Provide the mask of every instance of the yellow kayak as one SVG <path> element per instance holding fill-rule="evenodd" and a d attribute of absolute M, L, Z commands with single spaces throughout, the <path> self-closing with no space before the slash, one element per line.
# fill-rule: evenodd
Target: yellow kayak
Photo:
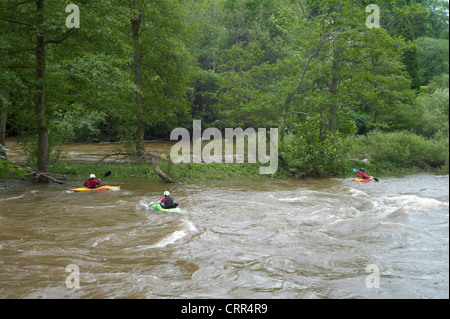
<path fill-rule="evenodd" d="M 371 176 L 369 176 L 369 179 L 356 178 L 352 180 L 354 181 L 367 182 L 369 182 L 375 179 Z"/>
<path fill-rule="evenodd" d="M 80 188 L 76 188 L 70 189 L 71 191 L 78 192 L 85 192 L 98 191 L 113 190 L 117 190 L 121 188 L 121 186 L 111 186 L 105 185 L 100 187 L 94 188 L 88 188 L 84 187 Z"/>

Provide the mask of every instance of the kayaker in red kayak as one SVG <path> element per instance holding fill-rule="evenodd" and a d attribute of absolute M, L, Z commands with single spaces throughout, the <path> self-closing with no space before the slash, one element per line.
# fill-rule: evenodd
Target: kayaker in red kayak
<path fill-rule="evenodd" d="M 84 186 L 88 188 L 94 188 L 98 187 L 101 183 L 101 182 L 100 178 L 97 182 L 95 179 L 97 177 L 93 174 L 91 174 L 89 179 L 84 183 Z"/>
<path fill-rule="evenodd" d="M 162 208 L 166 209 L 175 208 L 179 205 L 175 202 L 173 198 L 173 197 L 170 196 L 170 192 L 169 191 L 165 191 L 164 194 L 164 198 L 154 204 L 160 204 Z"/>
<path fill-rule="evenodd" d="M 364 168 L 361 168 L 359 172 L 357 173 L 357 177 L 361 179 L 370 179 L 370 177 L 364 172 Z"/>

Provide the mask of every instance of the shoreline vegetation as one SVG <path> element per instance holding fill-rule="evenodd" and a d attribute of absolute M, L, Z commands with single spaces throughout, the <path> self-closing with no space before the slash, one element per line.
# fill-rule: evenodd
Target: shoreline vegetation
<path fill-rule="evenodd" d="M 295 177 L 288 175 L 284 172 L 279 172 L 273 175 L 261 175 L 259 172 L 259 165 L 248 163 L 220 164 L 213 163 L 209 164 L 202 163 L 200 164 L 191 163 L 177 165 L 169 175 L 171 177 L 178 182 L 207 179 L 218 180 L 263 178 L 267 179 L 310 178 L 326 178 L 334 176 L 340 178 L 350 178 L 355 176 L 351 169 L 347 172 L 320 177 L 316 176 L 309 176 Z M 156 165 L 140 164 L 118 164 L 104 163 L 100 164 L 90 163 L 75 163 L 65 162 L 51 165 L 51 172 L 58 174 L 65 175 L 68 179 L 77 178 L 81 179 L 86 177 L 86 172 L 98 172 L 98 174 L 108 171 L 112 171 L 114 179 L 134 178 L 157 182 L 158 181 L 162 182 L 158 175 L 153 171 Z M 366 163 L 355 161 L 354 167 L 364 167 L 370 174 L 379 177 L 405 176 L 424 172 L 438 174 L 448 174 L 448 170 L 431 168 L 426 170 L 421 169 L 417 167 L 401 168 L 394 171 L 389 169 L 381 169 Z"/>
<path fill-rule="evenodd" d="M 50 169 L 53 173 L 72 176 L 83 177 L 90 171 L 99 173 L 113 170 L 115 178 L 137 178 L 160 181 L 160 177 L 155 172 L 156 165 L 171 178 L 177 181 L 181 181 L 201 179 L 213 179 L 218 180 L 252 178 L 309 178 L 336 177 L 349 178 L 355 176 L 351 169 L 364 167 L 369 174 L 380 177 L 387 176 L 399 176 L 424 172 L 443 174 L 449 174 L 448 151 L 445 155 L 445 149 L 448 149 L 448 140 L 441 142 L 417 139 L 425 145 L 407 145 L 405 141 L 399 141 L 397 145 L 402 145 L 403 151 L 396 152 L 396 148 L 392 146 L 384 148 L 379 144 L 364 144 L 361 137 L 355 137 L 347 142 L 355 146 L 349 150 L 346 156 L 353 156 L 340 159 L 335 171 L 318 174 L 316 170 L 312 169 L 307 173 L 293 174 L 280 155 L 280 166 L 276 174 L 270 175 L 261 175 L 259 170 L 262 164 L 256 163 L 187 163 L 175 164 L 164 161 L 157 163 L 146 163 L 128 162 L 124 163 L 104 162 L 100 163 L 73 161 L 66 160 L 50 165 Z M 368 160 L 366 156 L 370 157 L 376 149 L 376 159 Z M 365 147 L 363 152 L 356 152 L 355 148 L 359 150 L 363 149 L 362 143 Z M 385 135 L 376 139 L 388 140 Z M 412 154 L 412 150 L 416 150 L 418 154 Z M 410 137 L 408 133 L 402 138 Z"/>
<path fill-rule="evenodd" d="M 2 9 L 7 19 L 0 19 L 0 69 L 5 71 L 0 73 L 0 179 L 12 175 L 34 179 L 39 182 L 53 182 L 57 175 L 84 176 L 90 171 L 114 170 L 117 177 L 130 176 L 152 179 L 159 178 L 154 166 L 162 154 L 167 154 L 167 147 L 149 154 L 145 144 L 152 139 L 166 140 L 179 133 L 183 141 L 197 140 L 196 129 L 199 122 L 207 141 L 213 138 L 220 144 L 227 129 L 250 132 L 257 130 L 258 139 L 270 154 L 269 166 L 262 150 L 256 164 L 171 164 L 169 160 L 159 162 L 161 171 L 174 180 L 199 179 L 251 178 L 266 173 L 268 178 L 300 178 L 338 176 L 354 176 L 352 170 L 364 167 L 369 175 L 383 176 L 426 171 L 449 172 L 449 38 L 448 1 L 381 1 L 370 15 L 366 1 L 356 0 L 226 0 L 181 2 L 173 0 L 124 2 L 112 0 L 107 7 L 99 0 L 81 4 L 78 12 L 81 25 L 67 23 L 67 5 L 60 1 L 37 0 L 20 2 L 10 1 Z M 110 165 L 107 157 L 99 165 L 61 160 L 62 148 L 67 143 L 121 142 L 120 152 L 127 154 L 127 163 Z M 23 166 L 13 162 L 3 146 L 8 138 L 18 138 L 26 162 Z M 206 150 L 216 149 L 205 143 Z"/>
<path fill-rule="evenodd" d="M 125 160 L 119 161 L 112 159 L 108 161 L 103 160 L 111 155 L 98 155 L 98 160 L 81 160 L 64 158 L 64 154 L 58 154 L 49 166 L 49 172 L 69 178 L 85 178 L 88 171 L 99 175 L 107 171 L 112 171 L 115 179 L 136 178 L 154 181 L 162 181 L 155 170 L 158 166 L 171 180 L 182 182 L 189 180 L 211 179 L 218 180 L 254 178 L 310 178 L 335 177 L 349 178 L 355 176 L 351 169 L 364 167 L 369 174 L 377 177 L 394 176 L 399 176 L 424 172 L 443 174 L 449 174 L 449 138 L 445 137 L 426 138 L 408 131 L 388 132 L 374 132 L 364 135 L 355 135 L 342 138 L 333 145 L 320 148 L 304 139 L 296 138 L 291 140 L 287 137 L 284 143 L 280 143 L 279 152 L 279 166 L 277 172 L 272 175 L 260 175 L 260 168 L 269 164 L 251 163 L 186 163 L 174 164 L 167 160 L 169 154 L 147 152 L 144 160 L 129 153 L 121 146 L 116 147 L 114 154 L 122 154 Z M 23 174 L 18 176 L 16 171 L 11 170 L 10 174 L 3 174 L 0 178 L 24 178 Z M 28 158 L 21 173 L 33 166 L 33 157 L 30 153 Z M 213 142 L 203 141 L 202 148 L 207 145 Z M 290 158 L 291 154 L 296 154 L 295 160 Z M 285 151 L 287 147 L 291 148 L 290 152 Z M 11 161 L 14 166 L 22 167 Z M 159 155 L 160 160 L 154 160 Z"/>

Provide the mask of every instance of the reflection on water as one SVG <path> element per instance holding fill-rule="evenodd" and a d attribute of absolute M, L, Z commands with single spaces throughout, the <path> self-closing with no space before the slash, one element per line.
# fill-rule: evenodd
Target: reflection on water
<path fill-rule="evenodd" d="M 166 188 L 163 184 L 131 180 L 110 180 L 111 184 L 123 186 L 121 191 L 81 193 L 71 193 L 65 185 L 35 185 L 14 181 L 0 182 L 0 296 L 4 298 L 306 298 L 449 298 L 449 279 L 448 176 L 421 174 L 399 178 L 383 178 L 380 183 L 360 183 L 345 179 L 282 180 L 263 179 L 248 181 L 199 181 L 178 187 L 173 194 L 187 214 L 183 215 L 159 213 L 149 208 L 149 203 L 156 200 Z M 78 265 L 80 272 L 80 288 L 70 289 L 65 284 L 68 274 L 66 270 L 67 265 Z M 379 289 L 366 287 L 367 265 L 376 265 L 380 268 Z M 83 181 L 70 181 L 76 186 Z"/>

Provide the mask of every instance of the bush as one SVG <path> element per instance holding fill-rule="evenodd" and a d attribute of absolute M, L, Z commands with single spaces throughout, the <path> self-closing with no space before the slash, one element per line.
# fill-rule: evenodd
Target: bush
<path fill-rule="evenodd" d="M 353 158 L 358 159 L 368 158 L 373 165 L 382 165 L 394 168 L 404 168 L 417 167 L 422 169 L 437 168 L 442 167 L 448 163 L 449 147 L 449 137 L 430 139 L 408 131 L 403 131 L 387 133 L 377 131 L 369 133 L 366 137 L 353 137 L 348 140 L 352 145 L 352 149 L 351 153 Z"/>
<path fill-rule="evenodd" d="M 419 107 L 422 109 L 422 116 L 417 121 L 417 127 L 416 131 L 417 133 L 426 137 L 431 137 L 448 136 L 449 128 L 449 89 L 436 89 L 433 94 L 421 94 L 417 99 Z"/>
<path fill-rule="evenodd" d="M 346 166 L 344 159 L 346 159 L 349 148 L 343 136 L 338 131 L 334 132 L 330 132 L 323 124 L 319 118 L 310 117 L 306 122 L 294 125 L 294 128 L 290 134 L 286 136 L 280 150 L 281 166 L 289 175 L 298 176 L 320 176 L 333 175 L 344 170 Z"/>
<path fill-rule="evenodd" d="M 5 178 L 13 176 L 17 176 L 21 178 L 25 178 L 25 176 L 26 172 L 31 169 L 29 168 L 24 168 L 17 165 L 12 161 L 7 159 L 6 156 L 5 156 L 1 154 L 6 154 L 7 150 L 1 143 L 0 145 L 0 178 Z"/>

